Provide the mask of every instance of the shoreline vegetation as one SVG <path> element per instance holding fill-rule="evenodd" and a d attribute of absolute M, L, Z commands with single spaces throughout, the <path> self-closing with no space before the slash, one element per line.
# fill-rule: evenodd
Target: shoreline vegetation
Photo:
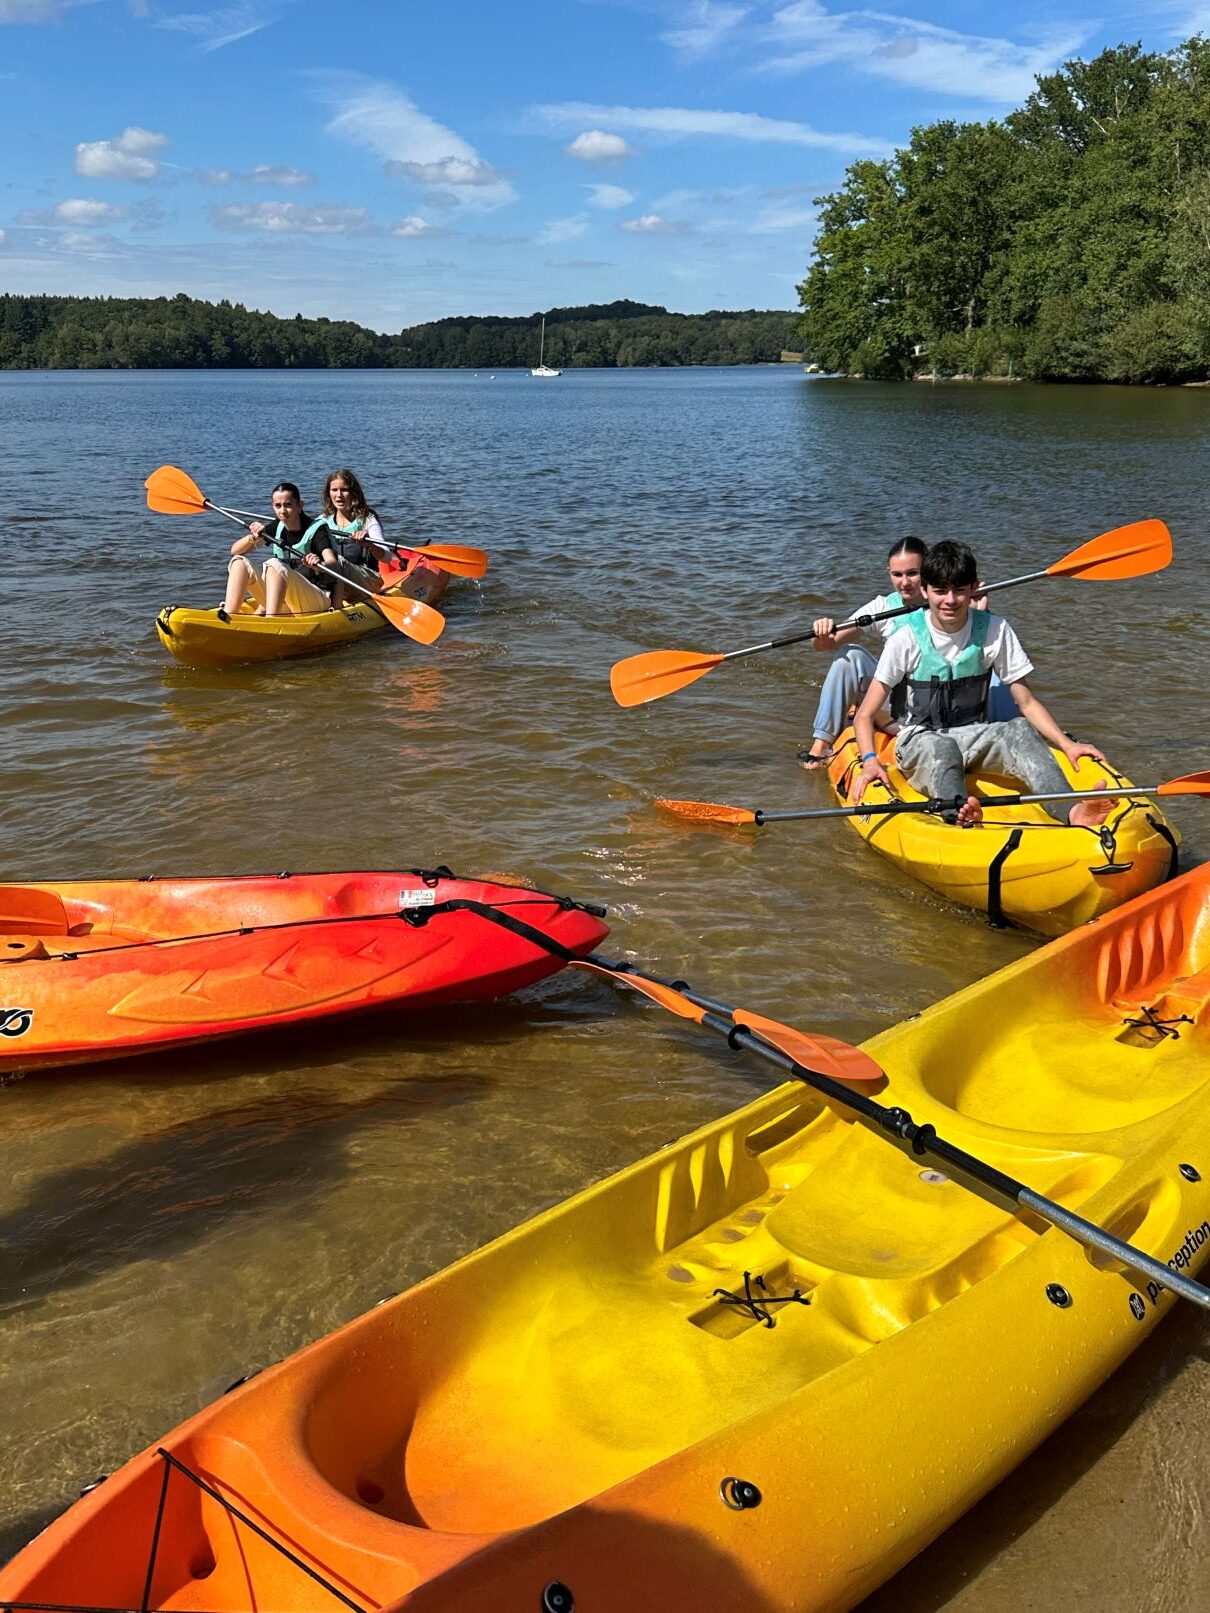
<path fill-rule="evenodd" d="M 172 297 L 128 299 L 6 294 L 0 296 L 0 370 L 254 368 L 466 368 L 478 370 L 528 369 L 537 362 L 541 313 L 526 317 L 453 317 L 383 335 L 348 321 L 280 317 L 225 300 L 213 304 L 179 293 Z M 698 316 L 672 313 L 662 307 L 623 300 L 607 304 L 546 311 L 546 361 L 557 368 L 760 364 L 799 361 L 796 312 L 715 310 Z"/>
<path fill-rule="evenodd" d="M 1041 77 L 1023 106 L 1000 121 L 960 124 L 948 119 L 913 129 L 910 144 L 885 162 L 862 160 L 848 167 L 842 189 L 816 199 L 820 224 L 807 274 L 798 291 L 803 314 L 795 344 L 820 371 L 881 380 L 934 379 L 1205 384 L 1210 376 L 1210 42 L 1198 36 L 1163 54 L 1124 44 Z"/>

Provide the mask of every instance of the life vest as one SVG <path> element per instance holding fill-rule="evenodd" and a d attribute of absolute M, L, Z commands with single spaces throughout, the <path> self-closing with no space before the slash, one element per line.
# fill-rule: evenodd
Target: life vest
<path fill-rule="evenodd" d="M 266 542 L 275 553 L 288 561 L 292 558 L 301 558 L 310 551 L 312 541 L 316 534 L 327 526 L 327 520 L 322 517 L 313 521 L 297 535 L 290 533 L 282 521 L 278 521 L 272 535 L 266 534 Z"/>
<path fill-rule="evenodd" d="M 918 666 L 892 692 L 891 708 L 894 719 L 906 726 L 941 730 L 985 720 L 992 669 L 985 667 L 983 652 L 988 633 L 989 613 L 971 610 L 968 620 L 972 629 L 970 639 L 952 662 L 946 660 L 934 643 L 923 611 L 911 613 L 904 622 L 914 635 L 921 652 Z"/>
<path fill-rule="evenodd" d="M 340 558 L 371 571 L 377 570 L 380 559 L 361 534 L 366 524 L 365 519 L 359 516 L 348 526 L 337 526 L 333 516 L 326 519 L 333 541 L 333 547 Z"/>

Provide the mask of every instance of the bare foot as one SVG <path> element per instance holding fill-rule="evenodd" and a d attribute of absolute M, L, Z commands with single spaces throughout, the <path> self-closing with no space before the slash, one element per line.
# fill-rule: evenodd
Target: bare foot
<path fill-rule="evenodd" d="M 966 828 L 976 827 L 983 822 L 983 808 L 979 799 L 971 794 L 958 811 L 957 818 L 958 827 Z"/>
<path fill-rule="evenodd" d="M 1113 808 L 1119 801 L 1120 797 L 1109 797 L 1102 799 L 1077 801 L 1072 808 L 1068 819 L 1069 825 L 1095 828 L 1105 822 Z M 1102 789 L 1107 787 L 1107 779 L 1101 778 L 1093 788 Z"/>
<path fill-rule="evenodd" d="M 805 770 L 812 771 L 827 765 L 833 757 L 833 753 L 830 742 L 823 739 L 815 738 L 810 747 L 798 752 L 798 757 Z"/>

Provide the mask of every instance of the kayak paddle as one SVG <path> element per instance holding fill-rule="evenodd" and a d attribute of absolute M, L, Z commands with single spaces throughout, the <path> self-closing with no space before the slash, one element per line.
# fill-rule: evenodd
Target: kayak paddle
<path fill-rule="evenodd" d="M 384 546 L 399 556 L 420 556 L 430 560 L 451 574 L 471 578 L 479 578 L 486 574 L 489 563 L 487 552 L 474 546 L 451 544 L 426 544 L 415 546 L 396 544 L 384 539 Z M 249 520 L 265 520 L 265 516 L 230 506 L 212 506 L 223 513 L 236 515 Z M 165 513 L 180 513 L 175 510 Z"/>
<path fill-rule="evenodd" d="M 690 992 L 683 982 L 669 983 L 641 973 L 625 962 L 609 962 L 594 955 L 573 961 L 570 966 L 602 974 L 645 995 L 673 1013 L 702 1024 L 709 1013 L 722 1014 L 733 1020 L 733 1029 L 741 1026 L 791 1059 L 823 1071 L 836 1080 L 871 1082 L 883 1080 L 883 1073 L 876 1063 L 858 1049 L 827 1036 L 812 1036 L 748 1010 L 732 1008 Z"/>
<path fill-rule="evenodd" d="M 824 1056 L 802 1059 L 780 1047 L 743 1012 L 703 997 L 685 985 L 636 975 L 626 963 L 612 963 L 593 954 L 572 967 L 589 967 L 636 988 L 682 1017 L 689 1018 L 724 1037 L 732 1048 L 746 1047 L 834 1103 L 856 1114 L 871 1130 L 918 1161 L 930 1156 L 946 1167 L 947 1174 L 968 1190 L 1040 1217 L 1086 1246 L 1141 1274 L 1210 1311 L 1210 1290 L 1177 1270 L 1032 1189 L 996 1167 L 939 1136 L 931 1124 L 917 1124 L 904 1108 L 884 1106 L 844 1082 L 883 1076 L 878 1064 L 861 1050 L 829 1037 L 812 1037 L 783 1026 L 777 1028 L 798 1040 L 805 1050 L 818 1046 Z M 837 1078 L 837 1066 L 846 1073 Z"/>
<path fill-rule="evenodd" d="M 736 807 L 720 803 L 657 798 L 654 804 L 669 814 L 694 821 L 733 825 L 762 825 L 769 822 L 912 813 L 936 814 L 960 808 L 969 797 L 964 795 L 953 799 L 934 798 L 822 809 L 769 811 Z M 993 808 L 1057 801 L 1142 796 L 1210 795 L 1210 771 L 1202 771 L 1146 787 L 1131 785 L 1051 793 L 1013 794 L 979 798 L 983 806 Z"/>
<path fill-rule="evenodd" d="M 431 645 L 445 628 L 445 618 L 439 611 L 421 601 L 372 592 L 318 562 L 314 569 L 333 577 L 366 596 L 399 631 L 417 642 Z M 211 509 L 242 526 L 246 524 L 240 515 L 210 501 L 187 474 L 175 466 L 166 465 L 160 467 L 145 480 L 148 506 L 161 513 L 192 514 Z"/>
<path fill-rule="evenodd" d="M 1051 576 L 1095 580 L 1126 579 L 1150 574 L 1165 568 L 1172 559 L 1172 539 L 1166 524 L 1158 519 L 1148 519 L 1116 528 L 1088 541 L 1047 568 L 983 587 L 981 594 Z M 627 708 L 665 697 L 701 678 L 724 662 L 810 640 L 817 635 L 811 630 L 725 653 L 665 650 L 646 652 L 616 662 L 609 675 L 613 696 L 619 705 Z M 920 606 L 905 605 L 892 610 L 850 618 L 836 626 L 865 628 L 881 621 L 909 614 Z"/>

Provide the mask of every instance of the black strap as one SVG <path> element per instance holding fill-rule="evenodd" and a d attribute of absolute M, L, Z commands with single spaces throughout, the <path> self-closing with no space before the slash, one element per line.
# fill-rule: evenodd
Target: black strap
<path fill-rule="evenodd" d="M 415 927 L 422 927 L 436 914 L 460 911 L 472 912 L 528 941 L 550 955 L 570 964 L 578 955 L 542 931 L 492 906 L 469 899 L 452 899 L 429 907 L 403 909 L 399 915 L 409 924 Z M 567 899 L 551 898 L 570 910 L 581 905 Z"/>
<path fill-rule="evenodd" d="M 989 926 L 997 928 L 1009 927 L 1005 918 L 1002 903 L 1002 872 L 1004 864 L 1020 843 L 1023 833 L 1023 826 L 1016 826 L 990 862 L 988 873 L 988 898 L 987 905 Z"/>
<path fill-rule="evenodd" d="M 1170 849 L 1170 860 L 1163 882 L 1168 882 L 1176 876 L 1178 870 L 1179 852 L 1175 837 L 1171 830 L 1165 822 L 1148 811 L 1146 817 L 1147 821 L 1151 826 L 1167 843 Z"/>

